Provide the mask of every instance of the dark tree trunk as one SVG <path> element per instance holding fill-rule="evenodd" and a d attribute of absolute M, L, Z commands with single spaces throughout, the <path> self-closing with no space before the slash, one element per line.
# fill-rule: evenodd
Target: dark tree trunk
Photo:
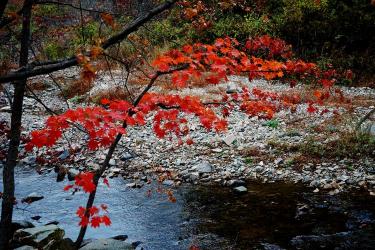
<path fill-rule="evenodd" d="M 3 15 L 8 2 L 8 0 L 2 0 L 0 3 L 0 21 L 3 17 Z"/>
<path fill-rule="evenodd" d="M 22 111 L 25 88 L 27 79 L 22 79 L 15 86 L 12 108 L 10 139 L 6 163 L 3 170 L 3 195 L 1 216 L 0 229 L 0 249 L 8 249 L 9 240 L 10 240 L 12 236 L 10 231 L 12 221 L 14 198 L 14 169 L 16 165 L 19 151 L 21 128 Z M 23 14 L 22 32 L 21 43 L 20 59 L 19 63 L 20 67 L 26 66 L 28 62 L 28 52 L 30 40 L 30 26 L 31 14 L 32 0 L 25 0 L 25 6 Z"/>

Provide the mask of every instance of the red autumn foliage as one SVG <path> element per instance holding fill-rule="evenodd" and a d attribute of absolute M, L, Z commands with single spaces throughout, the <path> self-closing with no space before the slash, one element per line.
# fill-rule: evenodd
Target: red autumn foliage
<path fill-rule="evenodd" d="M 52 116 L 47 119 L 45 129 L 31 132 L 31 138 L 26 148 L 31 151 L 34 147 L 52 147 L 62 137 L 62 133 L 66 130 L 78 127 L 86 132 L 88 136 L 86 143 L 88 149 L 93 150 L 109 146 L 118 134 L 126 134 L 126 126 L 142 126 L 146 124 L 145 117 L 153 115 L 152 123 L 155 134 L 160 138 L 168 136 L 175 136 L 182 145 L 182 138 L 186 139 L 186 144 L 190 145 L 194 142 L 188 135 L 190 130 L 188 120 L 183 115 L 195 116 L 205 130 L 210 131 L 222 132 L 226 130 L 228 125 L 225 119 L 236 106 L 250 116 L 257 116 L 270 120 L 279 109 L 295 109 L 295 104 L 300 103 L 302 99 L 296 94 L 292 96 L 284 96 L 280 94 L 266 91 L 256 88 L 250 90 L 244 87 L 241 92 L 228 95 L 224 94 L 221 100 L 206 104 L 199 97 L 174 95 L 155 93 L 145 93 L 135 105 L 123 100 L 102 100 L 102 106 L 79 108 L 68 111 L 60 115 Z M 322 89 L 314 92 L 314 100 L 308 100 L 307 113 L 317 113 L 316 105 L 320 105 L 333 93 L 342 97 L 342 92 L 330 91 L 338 75 L 333 69 L 322 71 L 315 64 L 293 59 L 291 49 L 284 41 L 265 36 L 246 41 L 243 46 L 236 39 L 226 38 L 217 39 L 215 43 L 211 45 L 198 43 L 184 46 L 179 50 L 172 50 L 160 56 L 152 63 L 158 74 L 172 72 L 172 83 L 177 87 L 181 88 L 187 86 L 191 77 L 201 77 L 204 73 L 207 83 L 216 84 L 227 79 L 232 75 L 247 75 L 249 79 L 262 78 L 269 80 L 277 79 L 290 82 L 293 87 L 298 80 L 308 79 L 314 84 Z M 77 211 L 77 215 L 81 220 L 79 225 L 83 227 L 89 226 L 98 227 L 102 224 L 108 226 L 112 223 L 107 215 L 100 215 L 100 212 L 107 213 L 107 205 L 99 207 L 91 207 L 88 211 L 81 206 Z M 90 193 L 97 189 L 93 181 L 94 174 L 87 171 L 76 176 L 74 184 L 68 185 L 63 190 L 81 189 L 85 192 Z M 90 58 L 82 55 L 77 56 L 82 67 L 82 77 L 91 82 L 96 76 L 95 70 L 90 63 Z M 93 49 L 91 55 L 93 60 L 103 52 Z M 101 16 L 108 25 L 112 25 L 109 16 Z M 187 9 L 186 15 L 194 16 L 195 11 Z M 170 201 L 176 202 L 171 191 L 168 195 Z M 221 115 L 217 114 L 215 107 L 221 106 Z M 108 179 L 104 179 L 103 183 L 109 187 Z"/>
<path fill-rule="evenodd" d="M 99 227 L 102 223 L 106 226 L 110 226 L 111 222 L 110 218 L 105 214 L 108 213 L 106 209 L 103 209 L 103 207 L 107 208 L 106 205 L 102 204 L 101 206 L 101 210 L 97 207 L 96 206 L 92 206 L 88 211 L 83 207 L 79 207 L 76 212 L 77 215 L 80 219 L 79 226 L 85 227 L 89 225 L 94 228 Z"/>
<path fill-rule="evenodd" d="M 85 172 L 78 174 L 75 178 L 75 183 L 72 185 L 68 185 L 64 187 L 65 192 L 66 191 L 68 191 L 73 188 L 74 188 L 78 190 L 81 188 L 87 193 L 90 193 L 95 190 L 96 187 L 93 181 L 94 175 L 93 173 L 89 172 Z"/>

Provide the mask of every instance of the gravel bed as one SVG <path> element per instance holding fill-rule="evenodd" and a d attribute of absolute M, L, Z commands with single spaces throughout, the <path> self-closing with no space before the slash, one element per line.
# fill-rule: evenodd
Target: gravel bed
<path fill-rule="evenodd" d="M 308 160 L 298 163 L 300 156 L 298 152 L 279 152 L 272 145 L 276 143 L 292 145 L 308 143 L 312 136 L 320 137 L 312 128 L 322 126 L 333 120 L 334 116 L 332 112 L 321 115 L 309 115 L 306 111 L 306 104 L 300 104 L 294 113 L 287 111 L 281 111 L 276 114 L 277 128 L 267 125 L 266 121 L 257 117 L 250 117 L 236 109 L 228 116 L 229 130 L 224 134 L 208 132 L 200 127 L 193 117 L 187 117 L 192 123 L 190 135 L 195 144 L 178 146 L 177 140 L 159 139 L 154 135 L 150 122 L 146 126 L 129 128 L 128 133 L 121 141 L 111 162 L 112 167 L 105 173 L 109 177 L 121 176 L 134 181 L 133 187 L 141 187 L 148 176 L 154 173 L 170 172 L 173 180 L 165 182 L 165 186 L 177 186 L 184 182 L 208 184 L 214 182 L 232 186 L 243 180 L 258 180 L 265 182 L 285 181 L 290 182 L 301 182 L 312 187 L 313 192 L 326 191 L 333 195 L 350 188 L 364 189 L 375 196 L 375 159 L 368 157 L 357 159 L 344 158 Z M 37 167 L 40 172 L 58 168 L 63 168 L 74 174 L 75 170 L 96 169 L 105 158 L 105 150 L 94 152 L 83 151 L 75 155 L 70 155 L 65 148 L 66 144 L 61 143 L 55 148 L 63 162 L 59 163 L 41 165 L 36 163 L 36 156 L 51 157 L 43 151 L 26 154 L 21 144 L 21 164 Z M 241 77 L 232 77 L 229 82 L 204 88 L 192 88 L 183 90 L 181 95 L 199 95 L 205 98 L 216 98 L 215 94 L 235 88 L 239 85 L 244 85 L 250 88 L 256 87 L 277 92 L 285 92 L 290 89 L 287 85 L 275 82 L 271 83 L 261 80 L 250 81 Z M 22 134 L 26 135 L 32 130 L 40 128 L 48 114 L 43 106 L 32 98 L 26 97 L 24 105 L 23 125 L 25 129 Z M 322 143 L 342 136 L 342 131 L 349 131 L 353 126 L 354 122 L 375 107 L 355 105 L 349 117 L 350 121 L 334 125 L 328 138 L 325 133 L 321 134 Z M 67 109 L 66 103 L 59 95 L 60 91 L 47 77 L 37 79 L 47 83 L 49 87 L 45 90 L 36 92 L 40 99 L 54 111 L 59 112 Z M 361 97 L 374 104 L 375 90 L 367 88 L 342 88 L 344 95 L 353 99 Z M 0 94 L 0 120 L 9 120 L 10 115 L 5 96 Z M 73 147 L 82 148 L 77 134 L 68 134 L 73 137 L 71 143 Z M 335 108 L 330 106 L 328 110 L 335 110 L 345 117 L 348 112 L 342 107 Z M 369 120 L 365 127 L 375 130 L 374 120 Z M 6 149 L 4 134 L 1 138 L 3 142 L 1 148 Z M 82 105 L 69 101 L 70 107 Z M 157 86 L 153 91 L 166 91 Z M 152 120 L 152 115 L 146 119 Z M 106 88 L 101 84 L 100 89 Z"/>

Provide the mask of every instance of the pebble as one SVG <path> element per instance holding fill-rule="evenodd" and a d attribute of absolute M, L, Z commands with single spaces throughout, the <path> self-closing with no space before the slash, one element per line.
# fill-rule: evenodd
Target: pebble
<path fill-rule="evenodd" d="M 201 163 L 200 163 L 192 168 L 193 169 L 199 172 L 200 173 L 209 173 L 213 172 L 213 168 L 211 164 L 208 162 L 203 162 Z"/>
<path fill-rule="evenodd" d="M 169 186 L 174 186 L 174 181 L 172 180 L 165 180 L 161 183 L 164 185 Z"/>
<path fill-rule="evenodd" d="M 231 134 L 223 138 L 224 143 L 228 146 L 231 146 L 236 140 L 237 139 L 235 135 Z"/>

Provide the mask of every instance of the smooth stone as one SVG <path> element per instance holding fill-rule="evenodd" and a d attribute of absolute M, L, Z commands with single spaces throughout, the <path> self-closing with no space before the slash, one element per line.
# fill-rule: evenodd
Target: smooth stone
<path fill-rule="evenodd" d="M 31 222 L 24 220 L 13 220 L 12 223 L 12 231 L 13 233 L 18 230 L 21 229 L 31 228 L 35 227 Z"/>
<path fill-rule="evenodd" d="M 110 238 L 116 240 L 124 241 L 128 239 L 128 235 L 118 235 Z"/>
<path fill-rule="evenodd" d="M 132 182 L 134 183 L 130 183 L 126 184 L 126 187 L 131 188 L 141 188 L 144 186 L 142 185 L 144 184 L 140 183 Z"/>
<path fill-rule="evenodd" d="M 172 180 L 165 180 L 161 183 L 164 185 L 169 186 L 173 186 L 174 185 L 174 181 Z"/>
<path fill-rule="evenodd" d="M 40 200 L 44 198 L 44 196 L 40 195 L 35 192 L 34 192 L 32 193 L 31 193 L 26 197 L 21 200 L 24 203 L 30 203 Z"/>
<path fill-rule="evenodd" d="M 200 173 L 209 173 L 213 172 L 213 168 L 211 164 L 207 162 L 203 162 L 199 164 L 194 167 L 192 167 Z"/>
<path fill-rule="evenodd" d="M 264 168 L 261 166 L 257 166 L 256 168 L 255 166 L 255 171 L 259 173 L 263 171 Z"/>
<path fill-rule="evenodd" d="M 11 107 L 10 106 L 6 106 L 1 108 L 0 107 L 0 112 L 4 112 L 11 113 Z"/>
<path fill-rule="evenodd" d="M 278 165 L 282 163 L 283 163 L 283 159 L 282 158 L 278 158 L 273 162 L 277 165 Z"/>
<path fill-rule="evenodd" d="M 38 250 L 38 249 L 31 246 L 25 245 L 26 246 L 22 246 L 14 249 L 15 250 Z"/>
<path fill-rule="evenodd" d="M 124 153 L 120 158 L 121 161 L 126 161 L 131 159 L 135 157 L 131 154 L 129 153 Z"/>
<path fill-rule="evenodd" d="M 97 239 L 87 244 L 81 248 L 79 249 L 82 250 L 132 250 L 136 248 L 132 245 L 133 244 L 127 243 L 121 240 L 109 239 Z"/>
<path fill-rule="evenodd" d="M 56 246 L 62 241 L 65 231 L 55 225 L 48 225 L 46 226 L 42 226 L 24 229 L 20 229 L 15 232 L 14 237 L 15 241 L 23 244 L 33 246 L 42 249 L 59 249 L 52 246 L 52 245 Z"/>
<path fill-rule="evenodd" d="M 246 193 L 247 192 L 247 188 L 243 186 L 237 186 L 239 187 L 235 187 L 233 190 L 237 193 Z"/>
<path fill-rule="evenodd" d="M 229 146 L 231 146 L 236 139 L 237 139 L 235 135 L 231 134 L 223 138 L 224 143 Z"/>
<path fill-rule="evenodd" d="M 233 94 L 239 92 L 239 87 L 238 89 L 237 85 L 232 82 L 227 85 L 226 93 L 229 94 Z"/>
<path fill-rule="evenodd" d="M 65 149 L 58 157 L 59 160 L 63 160 L 67 159 L 70 155 L 69 151 Z"/>
<path fill-rule="evenodd" d="M 122 169 L 120 168 L 114 168 L 110 169 L 111 172 L 117 174 L 119 174 L 120 173 Z"/>
<path fill-rule="evenodd" d="M 195 172 L 193 173 L 191 173 L 188 178 L 190 178 L 191 181 L 195 181 L 199 179 L 199 173 Z"/>
<path fill-rule="evenodd" d="M 245 181 L 236 179 L 237 180 L 229 180 L 227 183 L 228 186 L 233 187 L 237 187 L 246 185 L 246 182 Z"/>

